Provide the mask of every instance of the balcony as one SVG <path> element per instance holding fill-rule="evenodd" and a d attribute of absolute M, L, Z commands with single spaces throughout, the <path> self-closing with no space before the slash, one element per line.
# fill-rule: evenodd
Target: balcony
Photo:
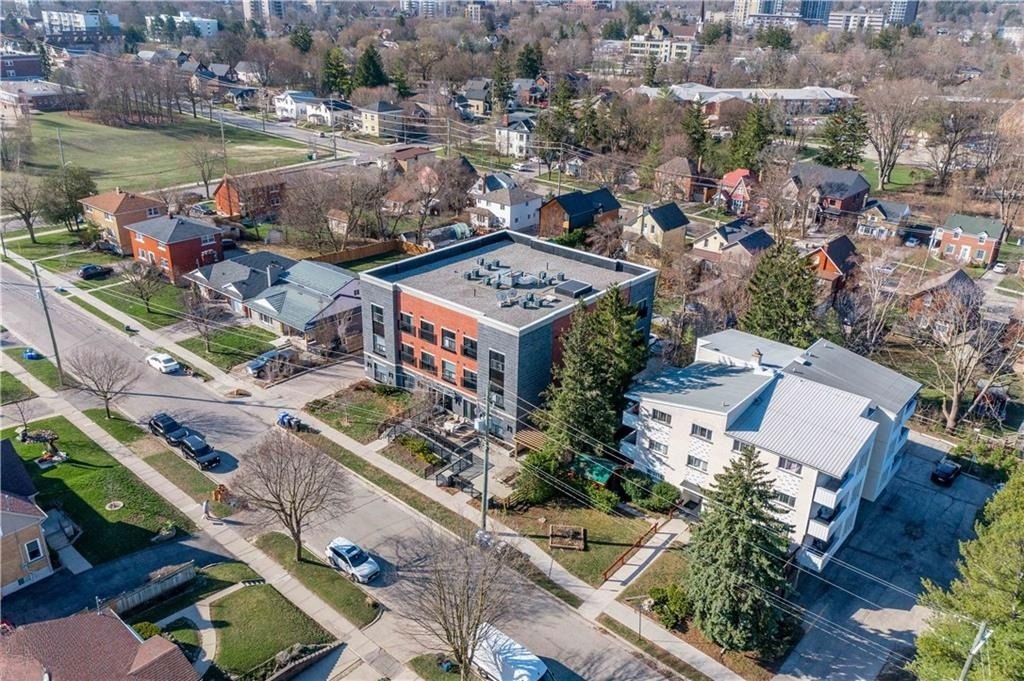
<path fill-rule="evenodd" d="M 827 564 L 838 547 L 837 542 L 827 541 L 822 541 L 815 538 L 810 543 L 805 543 L 799 552 L 798 556 L 798 560 L 808 567 L 812 568 L 816 571 L 821 572 Z"/>
<path fill-rule="evenodd" d="M 419 337 L 424 341 L 431 344 L 436 344 L 437 340 L 436 334 L 432 331 L 428 331 L 421 328 L 419 331 Z"/>
<path fill-rule="evenodd" d="M 469 345 L 464 343 L 461 349 L 462 355 L 468 358 L 473 359 L 477 359 L 477 348 L 476 344 Z"/>
<path fill-rule="evenodd" d="M 421 370 L 432 375 L 436 375 L 437 371 L 437 365 L 432 362 L 425 362 L 421 360 L 419 364 Z"/>
<path fill-rule="evenodd" d="M 626 408 L 623 413 L 622 422 L 623 425 L 631 428 L 636 428 L 639 421 L 639 403 L 633 402 L 632 401 L 628 403 Z"/>
<path fill-rule="evenodd" d="M 808 524 L 808 534 L 823 542 L 828 542 L 835 533 L 845 516 L 848 506 L 842 505 L 837 508 L 832 508 L 815 504 L 811 508 L 812 516 Z"/>
<path fill-rule="evenodd" d="M 634 429 L 619 442 L 619 449 L 622 454 L 635 461 L 640 456 L 639 448 L 637 442 L 637 433 Z"/>

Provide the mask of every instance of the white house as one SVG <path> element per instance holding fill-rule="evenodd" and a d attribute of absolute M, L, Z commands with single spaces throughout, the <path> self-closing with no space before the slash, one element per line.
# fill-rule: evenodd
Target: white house
<path fill-rule="evenodd" d="M 306 108 L 306 118 L 308 122 L 342 130 L 349 129 L 354 125 L 356 114 L 351 104 L 342 100 L 332 99 L 324 99 L 308 102 Z"/>
<path fill-rule="evenodd" d="M 513 113 L 504 115 L 501 124 L 495 127 L 495 148 L 500 154 L 522 158 L 528 157 L 532 149 L 534 131 L 537 124 L 531 114 L 524 113 Z"/>
<path fill-rule="evenodd" d="M 791 526 L 790 539 L 803 563 L 820 571 L 853 529 L 861 499 L 875 500 L 898 469 L 907 440 L 906 421 L 914 411 L 920 384 L 822 339 L 805 350 L 730 329 L 698 339 L 695 362 L 686 368 L 669 367 L 631 387 L 622 423 L 630 430 L 620 445 L 635 467 L 683 489 L 686 509 L 699 514 L 706 488 L 736 454 L 751 447 L 771 471 L 780 517 Z"/>
<path fill-rule="evenodd" d="M 307 119 L 307 111 L 309 106 L 319 104 L 320 100 L 309 91 L 299 91 L 289 90 L 274 97 L 275 114 L 280 119 L 296 121 Z"/>
<path fill-rule="evenodd" d="M 539 224 L 539 213 L 543 200 L 541 196 L 519 187 L 513 187 L 494 190 L 476 198 L 475 204 L 478 209 L 486 210 L 492 217 L 489 221 L 488 227 L 510 229 L 514 231 L 522 231 L 530 229 Z"/>

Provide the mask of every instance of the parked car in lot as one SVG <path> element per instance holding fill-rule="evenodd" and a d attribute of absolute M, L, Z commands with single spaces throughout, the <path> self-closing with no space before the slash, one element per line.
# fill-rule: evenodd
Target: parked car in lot
<path fill-rule="evenodd" d="M 113 267 L 91 264 L 87 264 L 79 268 L 78 275 L 80 279 L 87 280 L 103 278 L 113 273 Z"/>
<path fill-rule="evenodd" d="M 944 486 L 950 486 L 960 474 L 962 470 L 960 464 L 947 459 L 943 459 L 936 464 L 930 476 L 932 481 L 937 484 Z"/>
<path fill-rule="evenodd" d="M 145 359 L 148 365 L 162 373 L 167 374 L 176 372 L 181 368 L 177 361 L 167 353 L 156 353 L 147 356 Z"/>
<path fill-rule="evenodd" d="M 199 468 L 204 470 L 216 467 L 220 462 L 220 457 L 216 452 L 206 441 L 203 437 L 197 434 L 190 434 L 183 438 L 180 445 L 183 455 Z"/>
<path fill-rule="evenodd" d="M 195 433 L 179 423 L 171 416 L 163 412 L 159 412 L 152 417 L 148 422 L 148 426 L 151 433 L 164 439 L 167 443 L 173 446 L 179 446 L 184 438 Z"/>
<path fill-rule="evenodd" d="M 1007 272 L 1007 268 L 1006 264 L 1001 262 L 997 262 L 993 267 L 993 272 L 997 274 L 1004 274 Z"/>
<path fill-rule="evenodd" d="M 237 248 L 237 244 L 234 239 L 228 238 L 222 238 L 221 243 L 223 250 L 228 250 Z"/>
<path fill-rule="evenodd" d="M 346 574 L 352 580 L 366 585 L 380 574 L 380 568 L 376 561 L 357 545 L 349 540 L 342 537 L 338 537 L 331 541 L 325 550 L 325 556 L 331 566 Z"/>
<path fill-rule="evenodd" d="M 285 364 L 293 362 L 298 356 L 295 350 L 287 348 L 270 350 L 260 355 L 246 365 L 246 371 L 252 376 L 260 377 L 264 372 L 267 366 L 273 362 L 280 362 Z"/>

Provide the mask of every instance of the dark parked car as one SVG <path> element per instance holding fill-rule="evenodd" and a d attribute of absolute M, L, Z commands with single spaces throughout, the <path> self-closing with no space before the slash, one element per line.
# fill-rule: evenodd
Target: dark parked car
<path fill-rule="evenodd" d="M 211 446 L 207 443 L 203 437 L 197 434 L 190 434 L 182 439 L 181 444 L 181 449 L 184 456 L 195 464 L 201 469 L 207 469 L 215 467 L 220 464 L 220 457 Z"/>
<path fill-rule="evenodd" d="M 81 267 L 78 272 L 78 275 L 81 279 L 86 280 L 102 278 L 108 276 L 114 272 L 112 267 L 93 264 L 88 264 Z"/>
<path fill-rule="evenodd" d="M 960 475 L 962 468 L 959 464 L 949 460 L 944 459 L 937 463 L 930 476 L 932 481 L 937 484 L 945 486 L 951 485 L 956 478 Z"/>
<path fill-rule="evenodd" d="M 291 370 L 291 365 L 298 356 L 296 350 L 286 348 L 267 351 L 245 365 L 249 375 L 259 377 L 263 374 L 266 367 L 273 362 L 277 362 L 281 363 L 282 367 Z"/>
<path fill-rule="evenodd" d="M 221 242 L 223 250 L 228 250 L 237 248 L 237 245 L 234 239 L 228 238 L 222 238 Z"/>
<path fill-rule="evenodd" d="M 148 423 L 148 427 L 153 434 L 164 438 L 167 443 L 173 446 L 180 446 L 183 439 L 195 433 L 179 423 L 172 417 L 162 412 L 154 415 Z"/>

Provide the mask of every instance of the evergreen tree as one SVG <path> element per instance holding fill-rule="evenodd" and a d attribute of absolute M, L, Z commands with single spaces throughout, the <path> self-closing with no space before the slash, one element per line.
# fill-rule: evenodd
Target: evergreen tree
<path fill-rule="evenodd" d="M 576 123 L 576 133 L 579 143 L 590 148 L 597 146 L 601 139 L 600 132 L 600 124 L 597 111 L 594 106 L 585 106 Z"/>
<path fill-rule="evenodd" d="M 535 79 L 540 75 L 543 70 L 543 53 L 538 43 L 532 43 L 523 47 L 516 59 L 516 73 L 519 78 L 526 78 Z"/>
<path fill-rule="evenodd" d="M 53 73 L 52 63 L 45 45 L 41 40 L 37 45 L 40 57 L 40 64 L 42 79 L 46 81 L 50 81 L 52 77 Z"/>
<path fill-rule="evenodd" d="M 167 42 L 175 42 L 178 37 L 177 25 L 176 20 L 172 17 L 168 16 L 165 21 L 164 36 Z"/>
<path fill-rule="evenodd" d="M 405 98 L 414 94 L 414 90 L 408 85 L 406 74 L 400 63 L 394 70 L 391 76 L 391 83 L 400 98 Z"/>
<path fill-rule="evenodd" d="M 783 633 L 784 614 L 772 604 L 772 596 L 784 594 L 786 586 L 783 570 L 786 560 L 790 527 L 780 520 L 774 510 L 774 486 L 765 464 L 759 460 L 753 447 L 743 447 L 722 473 L 716 475 L 706 497 L 700 523 L 693 526 L 691 542 L 688 548 L 688 568 L 684 580 L 685 592 L 692 601 L 694 622 L 701 632 L 716 644 L 727 650 L 768 652 L 776 650 Z"/>
<path fill-rule="evenodd" d="M 122 34 L 124 45 L 124 51 L 127 53 L 134 53 L 138 45 L 146 41 L 146 36 L 144 31 L 139 26 L 129 25 L 123 29 Z"/>
<path fill-rule="evenodd" d="M 646 338 L 638 328 L 639 312 L 619 290 L 617 286 L 612 285 L 599 300 L 593 309 L 601 334 L 597 339 L 595 350 L 601 354 L 603 370 L 606 375 L 608 395 L 616 408 L 616 412 L 620 412 L 625 404 L 624 396 L 635 375 L 644 369 L 647 359 L 647 349 Z"/>
<path fill-rule="evenodd" d="M 346 55 L 340 48 L 334 47 L 325 53 L 321 76 L 322 80 L 322 89 L 325 94 L 336 92 L 342 93 L 346 97 L 350 95 L 353 88 L 352 79 L 349 72 Z"/>
<path fill-rule="evenodd" d="M 657 84 L 657 76 L 658 62 L 654 54 L 649 54 L 645 66 L 645 85 L 652 87 Z"/>
<path fill-rule="evenodd" d="M 289 44 L 300 52 L 304 54 L 309 52 L 313 45 L 313 39 L 311 30 L 305 23 L 299 23 L 289 37 Z"/>
<path fill-rule="evenodd" d="M 537 125 L 536 132 L 539 139 L 552 145 L 571 144 L 575 143 L 575 117 L 572 105 L 572 89 L 564 79 L 556 85 L 551 96 L 549 108 L 539 118 Z"/>
<path fill-rule="evenodd" d="M 625 5 L 625 10 L 627 17 L 627 35 L 633 35 L 640 32 L 640 27 L 651 22 L 651 15 L 638 3 L 628 1 Z"/>
<path fill-rule="evenodd" d="M 607 40 L 626 40 L 626 34 L 625 27 L 621 19 L 615 18 L 604 23 L 601 28 L 601 38 Z"/>
<path fill-rule="evenodd" d="M 1018 468 L 1011 476 L 1005 488 L 990 499 L 983 512 L 983 522 L 976 525 L 977 538 L 961 544 L 961 558 L 958 563 L 959 575 L 946 590 L 925 579 L 925 590 L 919 598 L 919 604 L 930 609 L 927 630 L 918 637 L 915 659 L 909 667 L 922 681 L 957 678 L 973 642 L 979 622 L 985 622 L 992 633 L 967 677 L 968 681 L 991 679 L 1021 681 L 1024 677 L 1024 585 L 1021 578 L 1024 568 L 1024 469 Z"/>
<path fill-rule="evenodd" d="M 793 36 L 788 30 L 782 27 L 770 27 L 761 29 L 755 33 L 755 38 L 759 46 L 781 50 L 788 50 L 792 49 L 792 44 Z"/>
<path fill-rule="evenodd" d="M 708 121 L 702 107 L 699 103 L 695 102 L 684 106 L 681 125 L 683 133 L 690 142 L 691 153 L 698 157 L 698 173 L 702 168 L 702 158 L 710 141 L 710 135 L 708 131 Z"/>
<path fill-rule="evenodd" d="M 868 129 L 866 117 L 859 105 L 851 108 L 838 111 L 829 116 L 822 132 L 823 146 L 816 159 L 819 163 L 838 168 L 852 168 L 860 164 L 863 159 L 863 150 L 868 141 Z"/>
<path fill-rule="evenodd" d="M 489 94 L 491 101 L 492 113 L 501 114 L 506 111 L 508 102 L 512 95 L 512 87 L 510 65 L 510 45 L 507 40 L 503 40 L 495 59 L 492 75 L 492 81 Z"/>
<path fill-rule="evenodd" d="M 158 40 L 164 37 L 166 28 L 165 22 L 162 16 L 158 15 L 153 17 L 149 27 L 149 31 L 152 38 Z"/>
<path fill-rule="evenodd" d="M 389 79 L 384 68 L 381 56 L 375 46 L 371 44 L 361 54 L 357 62 L 353 79 L 354 87 L 366 87 L 370 88 L 388 85 Z"/>
<path fill-rule="evenodd" d="M 770 144 L 772 128 L 769 109 L 767 104 L 755 103 L 746 115 L 731 143 L 731 151 L 732 163 L 735 168 L 744 168 L 755 170 L 759 167 L 761 152 Z"/>
<path fill-rule="evenodd" d="M 758 262 L 748 283 L 750 304 L 740 321 L 740 328 L 746 332 L 806 349 L 815 339 L 816 324 L 814 318 L 815 296 L 815 279 L 799 251 L 789 241 L 782 241 L 765 252 Z"/>
<path fill-rule="evenodd" d="M 640 185 L 646 188 L 651 188 L 654 184 L 656 168 L 661 164 L 662 142 L 660 138 L 655 137 L 650 143 L 647 148 L 640 168 L 638 172 Z"/>

